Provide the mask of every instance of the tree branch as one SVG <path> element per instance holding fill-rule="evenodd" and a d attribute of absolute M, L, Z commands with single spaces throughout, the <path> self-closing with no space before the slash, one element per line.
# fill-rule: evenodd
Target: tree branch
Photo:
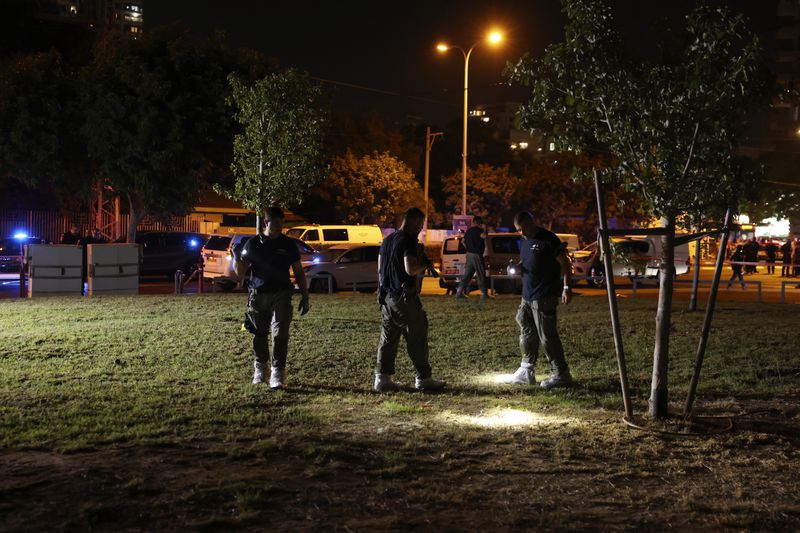
<path fill-rule="evenodd" d="M 687 160 L 682 173 L 681 178 L 685 178 L 687 172 L 693 155 L 693 151 L 696 141 L 698 135 L 699 127 L 699 122 L 696 122 L 695 129 Z"/>

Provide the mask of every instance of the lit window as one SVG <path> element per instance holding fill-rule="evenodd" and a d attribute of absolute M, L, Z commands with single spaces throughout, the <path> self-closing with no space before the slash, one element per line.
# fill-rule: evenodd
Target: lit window
<path fill-rule="evenodd" d="M 528 147 L 528 143 L 526 142 L 520 142 L 519 144 L 519 148 L 522 149 L 527 149 Z"/>
<path fill-rule="evenodd" d="M 511 150 L 516 150 L 518 147 L 518 145 L 516 144 L 511 144 L 510 147 Z"/>
<path fill-rule="evenodd" d="M 139 33 L 139 28 L 136 26 L 131 26 L 130 30 L 132 34 L 133 33 Z"/>
<path fill-rule="evenodd" d="M 550 143 L 549 144 L 549 150 L 551 151 L 555 151 L 555 144 L 556 143 L 552 142 Z"/>
<path fill-rule="evenodd" d="M 485 124 L 486 123 L 490 122 L 490 117 L 482 117 L 481 121 L 482 120 Z"/>

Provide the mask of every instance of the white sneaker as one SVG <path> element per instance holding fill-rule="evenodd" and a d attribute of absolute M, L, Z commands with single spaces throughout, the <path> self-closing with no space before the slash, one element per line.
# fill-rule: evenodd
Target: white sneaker
<path fill-rule="evenodd" d="M 418 377 L 415 380 L 415 386 L 416 390 L 432 392 L 441 391 L 446 386 L 446 382 L 441 380 L 437 380 L 430 377 L 422 379 Z"/>
<path fill-rule="evenodd" d="M 258 362 L 254 362 L 254 370 L 252 382 L 254 384 L 260 384 L 264 383 L 264 369 L 262 364 Z"/>
<path fill-rule="evenodd" d="M 270 382 L 270 389 L 283 389 L 285 386 L 286 376 L 286 372 L 285 368 L 272 367 L 271 371 Z"/>
<path fill-rule="evenodd" d="M 521 363 L 521 364 L 517 371 L 507 379 L 506 378 L 505 383 L 515 385 L 536 385 L 535 374 L 533 365 L 529 363 Z"/>
<path fill-rule="evenodd" d="M 395 392 L 401 390 L 402 384 L 398 382 L 394 381 L 392 375 L 386 374 L 379 374 L 375 373 L 374 390 L 377 392 Z"/>

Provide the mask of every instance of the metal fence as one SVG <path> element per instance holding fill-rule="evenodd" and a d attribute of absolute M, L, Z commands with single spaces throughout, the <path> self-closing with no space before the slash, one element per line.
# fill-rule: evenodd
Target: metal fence
<path fill-rule="evenodd" d="M 53 211 L 19 210 L 12 209 L 0 209 L 0 238 L 8 237 L 18 232 L 24 232 L 31 236 L 39 237 L 51 242 L 58 243 L 65 232 L 69 230 L 70 224 L 76 224 L 82 234 L 88 234 L 94 227 L 87 212 L 64 213 Z M 199 232 L 205 216 L 197 214 L 191 214 L 183 217 L 174 217 L 166 223 L 159 222 L 151 218 L 147 217 L 138 224 L 137 231 L 176 231 Z M 123 237 L 126 232 L 130 218 L 128 214 L 120 216 L 119 224 Z"/>

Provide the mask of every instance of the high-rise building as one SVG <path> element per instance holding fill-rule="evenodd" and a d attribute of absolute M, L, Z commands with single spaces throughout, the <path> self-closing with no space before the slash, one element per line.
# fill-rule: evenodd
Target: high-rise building
<path fill-rule="evenodd" d="M 35 4 L 34 12 L 38 18 L 52 21 L 68 23 L 83 24 L 95 29 L 101 33 L 118 31 L 131 36 L 135 38 L 142 34 L 144 23 L 144 0 L 34 0 Z"/>

